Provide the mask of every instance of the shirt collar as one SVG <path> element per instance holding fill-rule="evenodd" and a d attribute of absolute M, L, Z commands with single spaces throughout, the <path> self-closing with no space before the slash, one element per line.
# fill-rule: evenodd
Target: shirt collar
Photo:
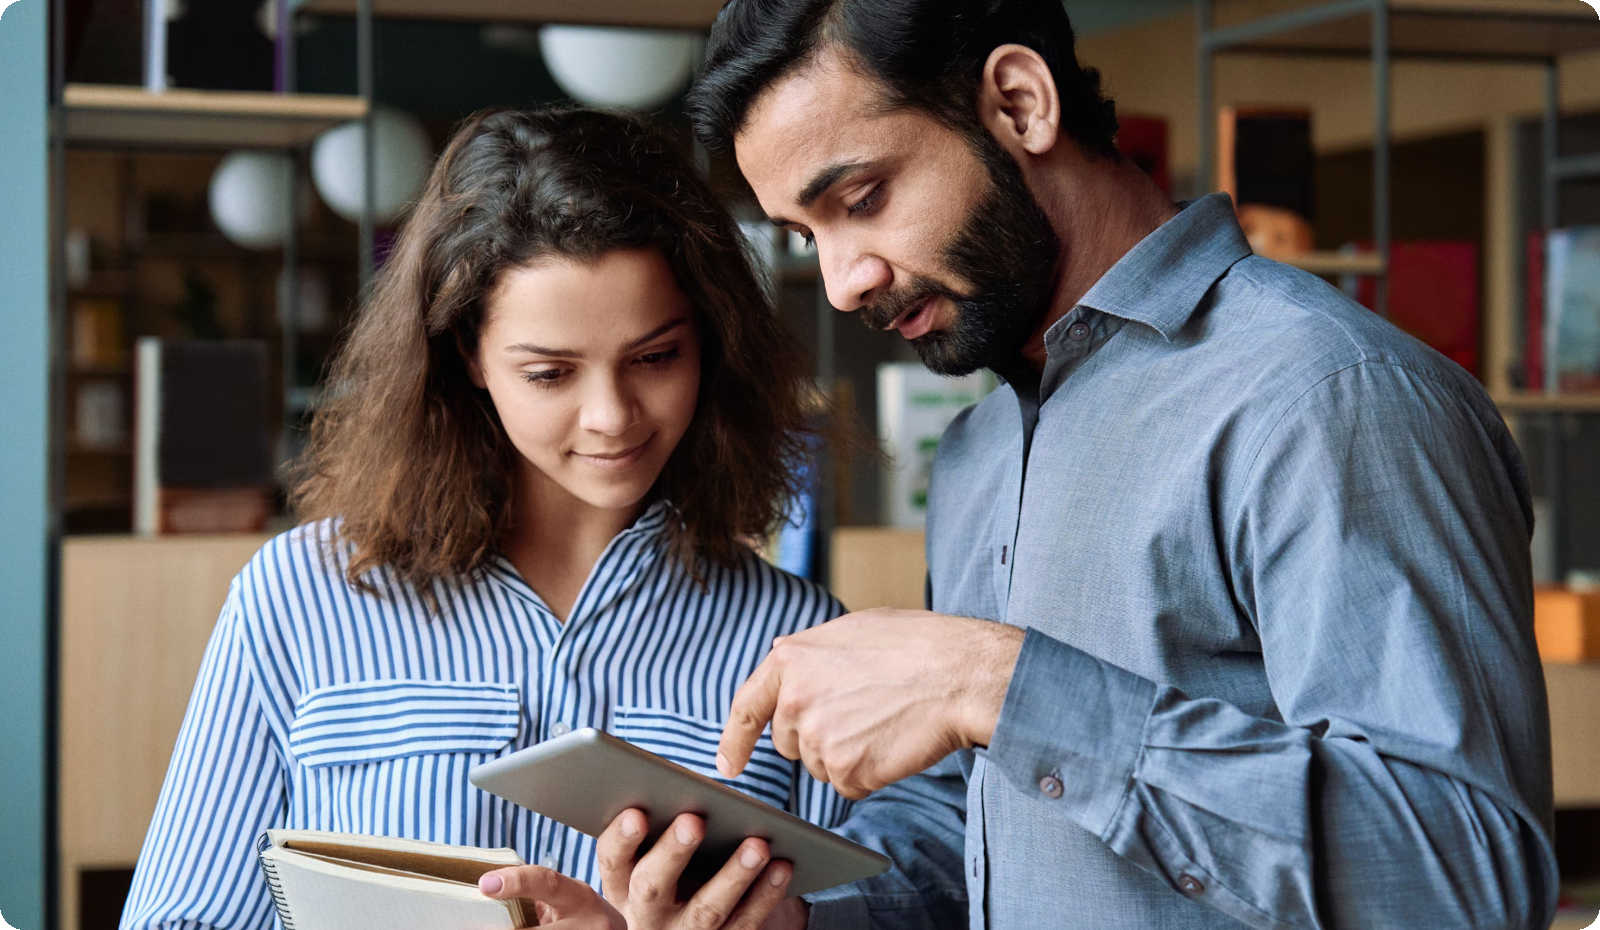
<path fill-rule="evenodd" d="M 1227 194 L 1217 192 L 1186 205 L 1179 213 L 1156 229 L 1120 258 L 1079 301 L 1081 305 L 1153 327 L 1169 341 L 1180 331 L 1210 288 L 1233 264 L 1252 253 Z"/>
<path fill-rule="evenodd" d="M 596 566 L 610 558 L 621 540 L 637 536 L 645 537 L 645 546 L 658 547 L 665 536 L 671 523 L 683 521 L 679 512 L 670 501 L 659 499 L 650 504 L 631 524 L 612 539 L 598 561 Z M 520 596 L 542 603 L 514 565 L 504 553 L 497 552 L 485 567 L 485 574 L 507 586 Z M 630 572 L 636 573 L 648 559 L 635 556 L 628 568 Z M 580 605 L 574 604 L 574 611 Z"/>

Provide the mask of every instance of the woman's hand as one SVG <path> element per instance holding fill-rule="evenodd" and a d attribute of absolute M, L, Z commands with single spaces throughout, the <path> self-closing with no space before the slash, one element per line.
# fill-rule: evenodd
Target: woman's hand
<path fill-rule="evenodd" d="M 535 903 L 538 927 L 552 927 L 558 930 L 629 930 L 624 917 L 589 886 L 555 871 L 538 866 L 527 865 L 500 869 L 485 873 L 479 880 L 479 890 L 489 897 L 501 900 L 519 898 Z"/>
<path fill-rule="evenodd" d="M 772 861 L 766 841 L 749 837 L 735 851 L 732 857 L 703 885 L 686 900 L 678 899 L 678 879 L 704 837 L 704 822 L 694 814 L 681 814 L 643 857 L 636 856 L 647 831 L 647 817 L 638 809 L 629 809 L 615 818 L 597 842 L 603 897 L 625 917 L 630 930 L 757 930 L 785 898 L 793 867 L 786 861 Z"/>

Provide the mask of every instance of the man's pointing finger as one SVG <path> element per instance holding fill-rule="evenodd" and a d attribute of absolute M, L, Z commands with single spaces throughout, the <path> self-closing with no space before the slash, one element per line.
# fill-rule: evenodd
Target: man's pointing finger
<path fill-rule="evenodd" d="M 770 654 L 740 688 L 734 697 L 719 745 L 716 763 L 719 772 L 725 777 L 733 777 L 743 770 L 760 735 L 775 712 L 781 683 L 781 673 Z"/>

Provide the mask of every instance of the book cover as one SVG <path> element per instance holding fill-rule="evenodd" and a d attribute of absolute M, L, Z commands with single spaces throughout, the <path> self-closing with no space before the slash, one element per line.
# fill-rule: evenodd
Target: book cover
<path fill-rule="evenodd" d="M 138 533 L 219 532 L 260 532 L 264 527 L 272 508 L 272 459 L 268 418 L 268 358 L 265 344 L 256 340 L 210 341 L 171 341 L 141 337 L 135 350 L 134 423 L 134 529 Z"/>
<path fill-rule="evenodd" d="M 258 860 L 285 930 L 440 930 L 514 930 L 531 925 L 534 908 L 514 899 L 502 901 L 485 897 L 476 886 L 480 876 L 494 869 L 524 863 L 511 849 L 484 849 L 388 837 L 305 830 L 270 830 L 260 839 Z"/>

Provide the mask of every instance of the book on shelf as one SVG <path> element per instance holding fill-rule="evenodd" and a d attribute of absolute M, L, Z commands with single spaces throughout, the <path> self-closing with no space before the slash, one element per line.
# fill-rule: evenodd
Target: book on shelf
<path fill-rule="evenodd" d="M 516 852 L 508 848 L 486 849 L 390 837 L 307 830 L 269 830 L 258 843 L 258 861 L 284 930 L 431 930 L 464 926 L 480 930 L 513 930 L 535 924 L 535 908 L 529 901 L 491 899 L 480 892 L 476 882 L 489 870 L 524 864 Z"/>
<path fill-rule="evenodd" d="M 1522 371 L 1513 373 L 1513 384 L 1527 390 L 1542 391 L 1545 385 L 1543 324 L 1545 312 L 1545 238 L 1542 230 L 1529 231 L 1525 247 L 1525 294 L 1523 343 L 1520 363 Z"/>
<path fill-rule="evenodd" d="M 1388 320 L 1438 351 L 1474 375 L 1481 377 L 1482 339 L 1479 245 L 1470 241 L 1431 240 L 1391 242 L 1387 276 L 1388 287 L 1387 308 Z M 1364 277 L 1358 280 L 1356 294 L 1361 302 L 1371 309 L 1376 301 L 1376 278 Z M 1358 243 L 1358 248 L 1365 252 L 1376 248 L 1373 242 Z"/>
<path fill-rule="evenodd" d="M 71 327 L 71 359 L 74 366 L 83 369 L 116 369 L 125 364 L 125 351 L 123 339 L 123 313 L 120 301 L 115 298 L 100 296 L 82 296 L 73 298 L 70 311 Z"/>
<path fill-rule="evenodd" d="M 261 532 L 271 513 L 273 500 L 271 447 L 268 423 L 268 358 L 265 344 L 257 340 L 169 340 L 141 338 L 135 349 L 134 424 L 134 531 L 141 533 L 186 533 Z"/>
<path fill-rule="evenodd" d="M 1240 224 L 1253 250 L 1267 258 L 1282 259 L 1313 249 L 1314 158 L 1310 111 L 1303 108 L 1230 106 L 1219 109 L 1217 143 L 1217 187 L 1232 196 Z"/>
<path fill-rule="evenodd" d="M 1544 264 L 1543 313 L 1540 330 L 1543 380 L 1535 388 L 1553 388 L 1559 392 L 1600 393 L 1600 226 L 1578 226 L 1553 230 L 1547 235 Z"/>

